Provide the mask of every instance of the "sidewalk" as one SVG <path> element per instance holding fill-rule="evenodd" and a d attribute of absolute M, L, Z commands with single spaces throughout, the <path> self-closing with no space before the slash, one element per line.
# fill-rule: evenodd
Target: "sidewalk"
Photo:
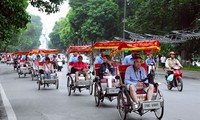
<path fill-rule="evenodd" d="M 197 79 L 199 79 L 200 81 L 200 72 L 198 71 L 191 71 L 185 70 L 181 70 L 183 74 L 183 78 Z M 156 70 L 157 74 L 166 75 L 166 71 L 164 71 L 160 68 L 158 68 L 157 72 Z"/>

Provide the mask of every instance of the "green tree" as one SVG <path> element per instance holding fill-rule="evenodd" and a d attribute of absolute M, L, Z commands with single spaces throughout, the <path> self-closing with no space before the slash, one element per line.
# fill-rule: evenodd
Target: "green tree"
<path fill-rule="evenodd" d="M 60 33 L 61 32 L 64 20 L 64 18 L 61 18 L 60 21 L 56 22 L 53 29 L 53 33 L 52 31 L 49 36 L 50 38 L 49 46 L 50 45 L 49 47 L 53 49 L 57 49 L 62 50 L 66 49 L 64 42 L 64 41 L 61 40 Z"/>
<path fill-rule="evenodd" d="M 1 45 L 2 51 L 26 51 L 31 49 L 35 49 L 39 47 L 40 43 L 39 38 L 41 34 L 42 30 L 42 25 L 40 17 L 38 16 L 31 15 L 31 23 L 27 24 L 26 29 L 19 29 L 19 32 L 13 32 L 9 40 L 1 41 L 2 44 Z"/>

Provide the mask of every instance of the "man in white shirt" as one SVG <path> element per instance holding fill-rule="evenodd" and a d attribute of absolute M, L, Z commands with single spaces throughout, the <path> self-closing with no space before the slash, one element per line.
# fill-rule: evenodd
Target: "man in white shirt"
<path fill-rule="evenodd" d="M 166 58 L 163 54 L 161 58 L 160 59 L 162 68 L 165 72 L 165 66 Z"/>

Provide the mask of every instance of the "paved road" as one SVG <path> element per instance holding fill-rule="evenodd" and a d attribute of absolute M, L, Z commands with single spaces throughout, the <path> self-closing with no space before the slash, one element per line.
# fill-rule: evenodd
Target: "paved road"
<path fill-rule="evenodd" d="M 8 66 L 5 64 L 0 64 L 0 82 L 13 109 L 15 113 L 18 120 L 95 120 L 118 120 L 119 118 L 118 113 L 116 107 L 116 101 L 112 102 L 112 103 L 106 100 L 97 108 L 95 105 L 93 96 L 90 96 L 88 91 L 84 91 L 81 93 L 72 94 L 72 96 L 68 96 L 66 84 L 66 80 L 65 76 L 66 69 L 62 70 L 65 72 L 57 72 L 60 80 L 60 86 L 58 90 L 55 89 L 55 86 L 52 85 L 48 88 L 43 89 L 38 92 L 36 81 L 31 81 L 30 74 L 25 78 L 18 78 L 17 72 L 13 70 L 12 66 Z M 164 75 L 157 75 L 156 80 L 161 83 L 160 88 L 164 95 L 165 101 L 165 111 L 164 115 L 163 120 L 196 120 L 200 118 L 199 110 L 200 106 L 200 97 L 199 93 L 200 83 L 200 79 L 184 79 L 184 87 L 183 92 L 178 92 L 175 88 L 171 91 L 167 90 L 164 79 Z M 154 113 L 149 112 L 141 117 L 134 113 L 130 113 L 127 120 L 156 120 Z"/>

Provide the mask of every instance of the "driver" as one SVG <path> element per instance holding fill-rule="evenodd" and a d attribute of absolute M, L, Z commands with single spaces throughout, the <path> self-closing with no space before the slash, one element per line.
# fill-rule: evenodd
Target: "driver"
<path fill-rule="evenodd" d="M 101 55 L 96 57 L 94 63 L 95 64 L 102 64 L 104 62 L 103 58 L 106 54 L 106 50 L 104 49 L 100 49 L 100 53 Z"/>
<path fill-rule="evenodd" d="M 127 55 L 124 59 L 122 63 L 123 65 L 127 65 L 132 64 L 133 65 L 134 64 L 134 60 L 137 55 L 138 57 L 138 53 L 140 52 L 133 50 L 132 50 L 130 55 Z"/>
<path fill-rule="evenodd" d="M 81 55 L 79 56 L 78 57 L 78 62 L 76 62 L 73 64 L 73 68 L 74 68 L 76 72 L 75 71 L 75 76 L 76 80 L 78 80 L 79 74 L 83 74 L 84 75 L 86 80 L 88 80 L 88 74 L 87 70 L 88 72 L 88 67 L 86 63 L 82 62 L 83 58 Z"/>
<path fill-rule="evenodd" d="M 137 55 L 134 59 L 134 65 L 129 66 L 126 70 L 125 75 L 125 83 L 127 88 L 130 92 L 131 97 L 134 103 L 134 104 L 138 105 L 139 103 L 139 101 L 137 97 L 136 90 L 139 89 L 143 89 L 147 87 L 148 85 L 149 89 L 148 87 L 147 97 L 147 100 L 151 100 L 152 98 L 154 86 L 153 84 L 149 83 L 148 83 L 147 79 L 145 82 L 141 82 L 141 80 L 143 80 L 147 78 L 146 72 L 145 71 L 143 67 L 141 67 L 142 62 L 142 58 L 138 56 Z"/>
<path fill-rule="evenodd" d="M 151 65 L 155 65 L 155 60 L 153 59 L 153 55 L 151 53 L 148 58 L 145 60 L 147 61 L 145 61 L 148 67 L 148 74 L 149 72 L 150 74 L 151 66 L 154 67 Z"/>
<path fill-rule="evenodd" d="M 175 52 L 171 51 L 170 54 L 170 58 L 167 59 L 165 63 L 165 67 L 169 69 L 168 72 L 167 70 L 168 75 L 173 73 L 172 70 L 175 65 L 177 65 L 182 68 L 183 67 L 180 63 L 175 57 Z"/>

